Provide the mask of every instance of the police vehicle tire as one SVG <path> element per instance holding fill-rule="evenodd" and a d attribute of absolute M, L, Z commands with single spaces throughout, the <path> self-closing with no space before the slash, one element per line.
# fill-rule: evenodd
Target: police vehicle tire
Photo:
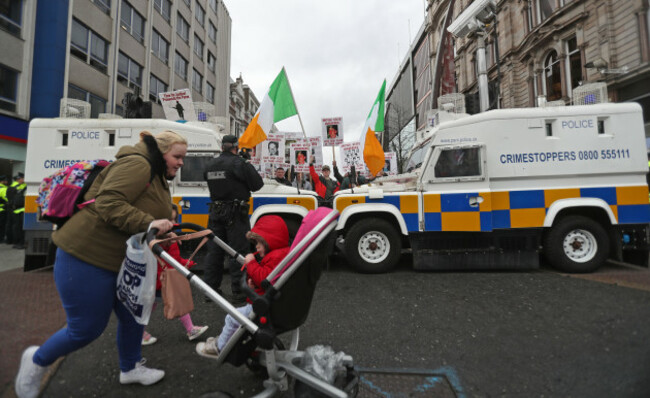
<path fill-rule="evenodd" d="M 587 273 L 595 271 L 604 264 L 609 255 L 610 245 L 607 233 L 603 226 L 597 222 L 583 216 L 569 216 L 562 219 L 550 229 L 544 240 L 544 253 L 546 258 L 552 266 L 560 271 L 570 273 Z"/>
<path fill-rule="evenodd" d="M 354 269 L 363 273 L 385 273 L 390 271 L 396 267 L 400 259 L 402 246 L 401 238 L 397 230 L 388 222 L 382 219 L 373 218 L 358 220 L 350 229 L 345 237 L 345 252 L 349 262 Z"/>

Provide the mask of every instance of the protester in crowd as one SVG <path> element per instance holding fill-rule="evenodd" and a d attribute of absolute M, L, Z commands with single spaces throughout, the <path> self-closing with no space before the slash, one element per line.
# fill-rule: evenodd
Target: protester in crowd
<path fill-rule="evenodd" d="M 335 192 L 336 192 L 340 189 L 340 185 L 337 181 L 330 179 L 330 167 L 327 165 L 323 165 L 321 174 L 320 176 L 316 173 L 313 165 L 314 157 L 312 156 L 309 167 L 310 175 L 313 181 L 315 190 L 316 192 L 322 200 L 321 205 L 331 207 L 332 205 L 331 201 Z"/>
<path fill-rule="evenodd" d="M 305 173 L 299 172 L 301 173 L 296 173 L 291 185 L 300 189 L 308 190 L 312 190 L 313 189 L 311 184 L 309 180 L 304 174 Z"/>
<path fill-rule="evenodd" d="M 285 171 L 282 167 L 278 167 L 275 171 L 275 176 L 274 180 L 281 184 L 289 186 L 291 186 L 291 182 L 286 178 L 285 177 Z"/>
<path fill-rule="evenodd" d="M 208 328 L 208 326 L 195 326 L 192 321 L 190 314 L 188 313 L 178 318 L 185 329 L 187 337 L 190 341 L 194 340 L 203 334 Z M 186 266 L 189 269 L 196 265 L 195 261 L 185 259 L 181 257 L 180 250 L 178 242 L 172 242 L 165 244 L 161 244 L 162 249 L 179 263 Z M 161 294 L 162 284 L 161 277 L 165 268 L 170 266 L 162 259 L 158 259 L 156 290 L 156 300 L 153 305 L 152 314 L 157 305 L 161 300 Z M 144 329 L 142 339 L 142 345 L 152 345 L 158 340 Z M 177 205 L 172 203 L 172 214 L 170 221 L 175 224 L 178 222 L 178 209 Z"/>
<path fill-rule="evenodd" d="M 141 141 L 133 146 L 122 146 L 118 152 L 115 161 L 101 172 L 84 197 L 95 201 L 76 213 L 59 229 L 53 233 L 53 242 L 58 246 L 54 268 L 54 278 L 67 318 L 66 326 L 50 337 L 41 347 L 31 346 L 24 351 L 15 384 L 18 398 L 38 396 L 41 380 L 47 368 L 57 359 L 83 347 L 95 340 L 103 333 L 113 310 L 118 318 L 117 341 L 121 384 L 138 383 L 145 385 L 156 383 L 164 377 L 165 371 L 146 367 L 141 352 L 142 325 L 138 324 L 130 312 L 116 297 L 117 276 L 126 252 L 126 241 L 133 234 L 155 228 L 164 233 L 171 229 L 171 197 L 167 181 L 173 179 L 182 165 L 187 149 L 187 140 L 175 132 L 165 131 L 156 136 L 144 131 L 140 133 Z"/>
<path fill-rule="evenodd" d="M 238 146 L 238 139 L 233 135 L 226 135 L 222 141 L 222 154 L 208 165 L 204 173 L 204 177 L 207 182 L 211 200 L 208 227 L 218 237 L 239 253 L 247 253 L 249 248 L 245 235 L 250 229 L 250 223 L 248 214 L 251 192 L 261 189 L 264 183 L 260 175 L 250 163 L 237 154 Z M 224 251 L 210 239 L 208 244 L 208 253 L 206 257 L 204 279 L 207 284 L 221 295 L 224 295 L 220 288 L 223 276 L 224 262 Z M 242 272 L 239 265 L 235 259 L 228 257 L 232 293 L 231 302 L 235 304 L 244 302 L 245 297 L 241 291 L 240 283 Z"/>
<path fill-rule="evenodd" d="M 368 179 L 366 179 L 358 170 L 356 173 L 356 178 L 353 182 L 349 171 L 344 176 L 340 174 L 335 160 L 333 160 L 333 166 L 335 178 L 336 178 L 340 185 L 341 190 L 359 186 L 363 185 L 368 183 Z"/>
<path fill-rule="evenodd" d="M 289 233 L 285 222 L 281 217 L 274 215 L 268 215 L 260 218 L 252 229 L 246 235 L 258 252 L 252 254 L 250 253 L 245 256 L 245 267 L 247 275 L 248 286 L 261 295 L 265 294 L 261 284 L 273 270 L 284 258 L 289 252 Z M 225 318 L 225 322 L 222 332 L 217 338 L 211 337 L 207 339 L 205 343 L 199 343 L 196 348 L 198 353 L 203 356 L 212 357 L 218 356 L 220 352 L 238 328 L 239 324 L 229 313 Z M 250 302 L 236 310 L 248 317 L 252 309 Z M 255 255 L 261 258 L 259 263 Z"/>

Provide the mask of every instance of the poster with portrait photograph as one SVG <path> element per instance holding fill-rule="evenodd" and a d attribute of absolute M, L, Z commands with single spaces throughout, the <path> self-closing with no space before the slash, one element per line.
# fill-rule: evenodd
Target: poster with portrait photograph
<path fill-rule="evenodd" d="M 360 150 L 360 142 L 352 142 L 350 143 L 344 143 L 340 145 L 341 150 L 342 162 L 342 173 L 344 174 L 351 171 L 351 167 L 354 166 L 356 170 L 360 171 L 365 169 L 365 165 Z"/>
<path fill-rule="evenodd" d="M 343 130 L 342 117 L 334 117 L 330 118 L 322 118 L 322 128 L 323 146 L 340 146 L 343 142 Z"/>
<path fill-rule="evenodd" d="M 284 153 L 284 135 L 270 134 L 265 141 L 260 144 L 262 148 L 262 163 L 280 163 L 284 162 L 285 158 Z"/>
<path fill-rule="evenodd" d="M 291 146 L 291 160 L 290 164 L 293 166 L 296 173 L 303 172 L 309 173 L 309 159 L 310 147 L 308 143 L 292 143 Z"/>
<path fill-rule="evenodd" d="M 385 152 L 385 165 L 383 169 L 382 170 L 385 175 L 396 175 L 397 173 L 397 160 L 396 153 L 394 152 Z"/>
<path fill-rule="evenodd" d="M 290 151 L 291 145 L 295 143 L 304 144 L 305 142 L 305 135 L 301 132 L 284 132 L 284 138 L 285 158 L 284 162 L 291 164 L 291 155 Z"/>
<path fill-rule="evenodd" d="M 310 160 L 312 155 L 314 158 L 314 167 L 317 173 L 321 172 L 323 164 L 323 155 L 322 142 L 321 137 L 308 137 L 307 139 L 309 143 L 310 147 L 310 152 L 308 161 Z"/>

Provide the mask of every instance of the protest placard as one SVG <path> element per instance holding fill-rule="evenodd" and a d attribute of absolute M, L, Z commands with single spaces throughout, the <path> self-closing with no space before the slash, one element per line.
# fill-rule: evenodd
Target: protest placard
<path fill-rule="evenodd" d="M 174 121 L 178 120 L 193 121 L 197 121 L 197 116 L 192 101 L 190 89 L 182 89 L 171 92 L 162 92 L 158 94 L 161 101 L 164 113 L 166 119 Z"/>
<path fill-rule="evenodd" d="M 344 143 L 340 145 L 343 164 L 342 167 L 344 173 L 350 172 L 352 166 L 354 166 L 356 170 L 360 171 L 364 170 L 365 166 L 363 159 L 360 152 L 360 142 L 352 142 L 350 143 Z"/>
<path fill-rule="evenodd" d="M 285 161 L 284 150 L 285 141 L 283 135 L 270 134 L 265 141 L 260 144 L 262 148 L 262 163 L 264 164 L 281 163 Z"/>
<path fill-rule="evenodd" d="M 310 147 L 308 143 L 293 143 L 290 150 L 291 154 L 291 165 L 294 166 L 295 173 L 304 172 L 309 172 L 309 157 Z"/>
<path fill-rule="evenodd" d="M 322 118 L 322 130 L 323 146 L 337 146 L 343 144 L 343 128 L 342 117 L 334 117 L 330 118 Z"/>

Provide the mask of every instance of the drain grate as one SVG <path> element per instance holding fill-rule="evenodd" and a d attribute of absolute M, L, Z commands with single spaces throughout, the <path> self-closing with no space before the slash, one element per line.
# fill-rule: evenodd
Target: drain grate
<path fill-rule="evenodd" d="M 447 398 L 456 398 L 457 395 L 451 383 L 445 374 L 441 373 L 386 371 L 380 371 L 372 369 L 359 370 L 360 375 L 358 398 L 430 398 L 434 397 Z"/>

